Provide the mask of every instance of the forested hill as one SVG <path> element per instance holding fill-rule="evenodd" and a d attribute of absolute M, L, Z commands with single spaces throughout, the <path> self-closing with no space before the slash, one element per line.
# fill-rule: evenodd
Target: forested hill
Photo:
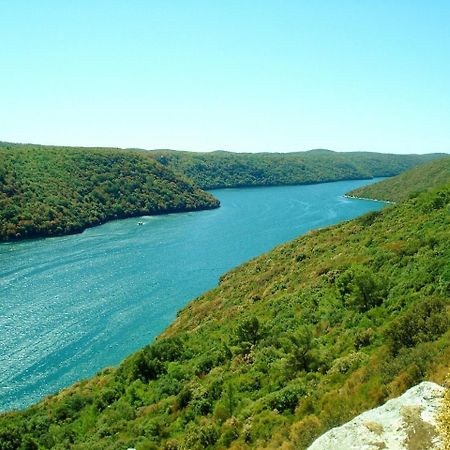
<path fill-rule="evenodd" d="M 22 412 L 0 415 L 0 448 L 35 448 L 107 450 L 133 448 L 139 450 L 162 449 L 282 448 L 287 450 L 304 448 L 318 435 L 426 379 L 441 383 L 447 374 L 450 361 L 450 189 L 448 185 L 422 194 L 377 213 L 373 212 L 351 221 L 309 233 L 245 264 L 222 276 L 219 286 L 195 300 L 179 313 L 176 321 L 157 341 L 131 356 L 117 369 L 108 369 Z"/>
<path fill-rule="evenodd" d="M 347 195 L 362 198 L 368 198 L 398 202 L 403 201 L 412 196 L 425 189 L 432 189 L 442 185 L 450 183 L 450 156 L 422 164 L 399 175 L 389 179 L 370 185 L 359 188 L 348 193 Z"/>
<path fill-rule="evenodd" d="M 108 220 L 143 215 L 193 210 L 217 207 L 219 203 L 214 197 L 195 186 L 191 182 L 155 161 L 147 154 L 111 149 L 104 149 L 39 146 L 0 143 L 0 241 L 45 236 L 53 236 L 79 232 L 87 227 L 100 224 Z"/>
<path fill-rule="evenodd" d="M 443 156 L 438 154 L 422 155 L 398 155 L 360 152 L 352 153 L 339 153 L 328 150 L 316 150 L 294 153 L 258 153 L 254 154 L 234 153 L 219 151 L 208 153 L 201 153 L 164 150 L 156 150 L 149 152 L 156 160 L 191 179 L 204 189 L 209 189 L 225 187 L 272 185 L 304 184 L 349 179 L 360 179 L 396 175 L 420 163 Z"/>
<path fill-rule="evenodd" d="M 395 175 L 422 162 L 442 156 L 438 154 L 422 155 L 396 155 L 369 153 L 338 153 L 327 150 L 314 150 L 306 152 L 281 154 L 266 153 L 252 154 L 240 154 L 225 152 L 199 153 L 164 150 L 149 151 L 134 149 L 82 148 L 0 143 L 0 241 L 36 237 L 53 236 L 79 232 L 88 227 L 100 224 L 112 219 L 151 214 L 194 210 L 217 207 L 219 203 L 213 196 L 201 190 L 208 188 L 311 183 L 349 179 L 356 179 Z"/>

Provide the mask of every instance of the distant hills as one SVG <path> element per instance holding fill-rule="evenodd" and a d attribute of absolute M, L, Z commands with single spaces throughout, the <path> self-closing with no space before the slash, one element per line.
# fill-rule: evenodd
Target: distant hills
<path fill-rule="evenodd" d="M 429 168 L 425 165 L 413 172 L 424 181 L 421 192 L 380 212 L 369 213 L 354 220 L 311 232 L 252 260 L 223 275 L 218 286 L 193 301 L 178 313 L 176 321 L 154 342 L 129 357 L 117 368 L 106 369 L 93 378 L 79 383 L 23 411 L 0 415 L 0 448 L 28 448 L 109 450 L 132 448 L 139 450 L 162 449 L 249 449 L 263 448 L 304 449 L 321 433 L 401 394 L 424 379 L 441 383 L 447 375 L 450 361 L 450 184 L 438 185 L 427 175 Z M 402 190 L 409 177 L 406 173 L 396 188 Z"/>
<path fill-rule="evenodd" d="M 296 153 L 270 153 L 248 154 L 219 151 L 208 153 L 183 152 L 167 150 L 148 151 L 136 149 L 86 148 L 35 145 L 0 142 L 0 241 L 62 235 L 80 232 L 87 228 L 110 220 L 144 215 L 205 209 L 219 207 L 218 200 L 202 190 L 225 187 L 301 184 L 396 175 L 422 162 L 443 156 L 438 154 L 420 155 L 395 155 L 371 153 L 338 153 L 328 150 L 314 150 Z"/>
<path fill-rule="evenodd" d="M 88 227 L 100 224 L 110 220 L 150 214 L 156 214 L 214 208 L 219 206 L 218 200 L 194 185 L 184 177 L 176 174 L 156 161 L 147 154 L 111 149 L 57 147 L 0 143 L 0 241 L 18 239 L 61 235 L 79 232 Z"/>
<path fill-rule="evenodd" d="M 156 150 L 149 152 L 157 161 L 176 172 L 184 175 L 205 189 L 244 186 L 279 185 L 303 184 L 350 179 L 361 179 L 396 175 L 418 164 L 444 156 L 440 154 L 416 155 L 399 155 L 363 152 L 343 153 L 334 152 L 329 150 L 315 150 L 293 153 L 233 153 L 222 151 L 207 153 L 186 152 L 167 150 Z"/>

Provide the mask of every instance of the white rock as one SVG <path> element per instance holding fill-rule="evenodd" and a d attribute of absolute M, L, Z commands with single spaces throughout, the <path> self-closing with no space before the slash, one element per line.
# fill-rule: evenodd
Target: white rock
<path fill-rule="evenodd" d="M 436 415 L 445 392 L 444 388 L 434 383 L 428 382 L 424 382 L 410 389 L 400 396 L 387 402 L 383 405 L 375 409 L 367 411 L 342 426 L 331 429 L 320 437 L 310 446 L 308 450 L 427 450 L 439 449 L 441 442 L 436 430 Z"/>

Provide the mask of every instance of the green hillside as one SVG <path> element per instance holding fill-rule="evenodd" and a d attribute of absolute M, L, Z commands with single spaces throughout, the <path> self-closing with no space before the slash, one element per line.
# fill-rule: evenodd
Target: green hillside
<path fill-rule="evenodd" d="M 191 303 L 179 313 L 176 321 L 157 341 L 131 356 L 116 369 L 106 369 L 93 378 L 79 383 L 22 412 L 0 415 L 0 449 L 78 449 L 101 450 L 134 448 L 138 450 L 161 449 L 302 449 L 321 433 L 400 393 L 425 378 L 441 383 L 448 372 L 450 360 L 450 189 L 448 185 L 375 213 L 370 213 L 352 221 L 312 232 L 238 267 L 221 277 L 220 284 Z"/>
<path fill-rule="evenodd" d="M 396 175 L 420 163 L 443 156 L 438 154 L 428 155 L 397 155 L 359 152 L 355 153 L 339 153 L 328 150 L 316 150 L 294 153 L 269 153 L 243 154 L 220 151 L 205 153 L 183 152 L 167 150 L 163 151 L 151 151 L 150 154 L 158 161 L 177 172 L 183 174 L 205 189 L 242 186 L 279 185 L 302 184 L 351 179 L 357 179 Z"/>
<path fill-rule="evenodd" d="M 92 149 L 11 144 L 2 143 L 0 147 L 0 241 L 43 236 L 52 236 L 79 232 L 87 227 L 100 224 L 112 219 L 152 214 L 202 209 L 217 207 L 220 203 L 209 194 L 194 186 L 185 178 L 175 174 L 145 154 L 111 149 Z"/>
<path fill-rule="evenodd" d="M 363 198 L 368 198 L 398 202 L 403 201 L 412 196 L 426 189 L 432 189 L 450 183 L 450 157 L 447 157 L 426 163 L 422 164 L 399 175 L 389 179 L 370 185 L 362 187 L 348 193 L 348 195 Z"/>

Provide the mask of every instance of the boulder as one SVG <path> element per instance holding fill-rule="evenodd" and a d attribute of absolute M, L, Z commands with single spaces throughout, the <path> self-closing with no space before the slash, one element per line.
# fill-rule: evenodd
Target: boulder
<path fill-rule="evenodd" d="M 332 429 L 320 436 L 307 450 L 378 450 L 382 449 L 391 450 L 431 450 L 440 448 L 441 441 L 436 428 L 436 416 L 445 392 L 444 388 L 432 382 L 423 382 L 409 390 L 399 397 L 389 400 L 382 406 L 365 412 L 343 425 Z"/>

